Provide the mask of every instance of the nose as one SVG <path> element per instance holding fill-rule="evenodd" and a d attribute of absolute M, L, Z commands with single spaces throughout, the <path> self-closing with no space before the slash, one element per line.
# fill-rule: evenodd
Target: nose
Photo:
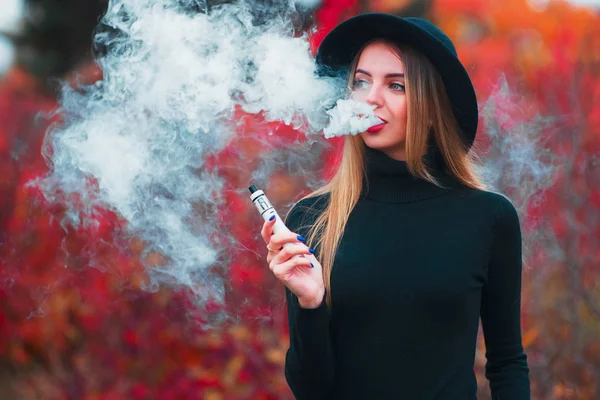
<path fill-rule="evenodd" d="M 383 106 L 383 100 L 381 91 L 378 87 L 378 85 L 372 85 L 365 98 L 365 102 L 366 102 L 372 105 L 374 105 L 378 108 Z"/>

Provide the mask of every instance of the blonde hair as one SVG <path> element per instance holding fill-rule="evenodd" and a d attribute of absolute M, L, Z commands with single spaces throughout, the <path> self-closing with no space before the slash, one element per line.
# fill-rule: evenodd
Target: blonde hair
<path fill-rule="evenodd" d="M 402 59 L 405 67 L 407 106 L 407 120 L 405 150 L 407 166 L 411 174 L 437 185 L 438 183 L 426 166 L 422 157 L 427 151 L 431 133 L 441 153 L 449 174 L 465 186 L 478 189 L 484 189 L 484 185 L 475 173 L 474 165 L 476 157 L 463 142 L 460 131 L 442 80 L 435 68 L 425 56 L 409 47 L 400 46 L 381 40 L 373 40 L 365 45 L 357 54 L 351 65 L 349 78 L 352 83 L 360 55 L 366 46 L 374 42 L 384 42 L 391 46 Z M 349 216 L 359 199 L 363 185 L 364 159 L 364 141 L 359 135 L 349 136 L 345 138 L 342 156 L 336 172 L 327 184 L 303 197 L 301 200 L 326 194 L 330 195 L 328 204 L 309 230 L 307 241 L 314 248 L 319 248 L 319 260 L 322 264 L 327 303 L 331 308 L 331 274 L 335 255 Z"/>

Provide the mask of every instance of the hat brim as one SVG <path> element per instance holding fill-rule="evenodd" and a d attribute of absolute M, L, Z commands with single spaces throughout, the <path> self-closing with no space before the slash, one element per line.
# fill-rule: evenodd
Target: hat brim
<path fill-rule="evenodd" d="M 440 75 L 451 103 L 455 117 L 464 137 L 467 148 L 471 147 L 475 139 L 478 123 L 478 105 L 475 91 L 468 73 L 456 55 L 437 38 L 412 22 L 410 18 L 401 18 L 390 14 L 370 13 L 350 18 L 337 26 L 324 38 L 317 51 L 316 60 L 319 73 L 325 75 L 346 72 L 357 53 L 368 42 L 377 38 L 383 38 L 399 44 L 405 44 L 424 54 L 432 63 Z"/>

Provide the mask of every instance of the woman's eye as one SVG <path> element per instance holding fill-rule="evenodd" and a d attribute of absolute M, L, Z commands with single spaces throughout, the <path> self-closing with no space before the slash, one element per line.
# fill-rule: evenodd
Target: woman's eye
<path fill-rule="evenodd" d="M 356 89 L 360 89 L 364 88 L 368 86 L 368 82 L 364 80 L 356 79 L 358 80 L 354 80 L 353 84 L 353 88 Z"/>
<path fill-rule="evenodd" d="M 392 83 L 390 86 L 391 89 L 394 90 L 399 91 L 403 91 L 405 90 L 405 86 L 399 83 Z"/>

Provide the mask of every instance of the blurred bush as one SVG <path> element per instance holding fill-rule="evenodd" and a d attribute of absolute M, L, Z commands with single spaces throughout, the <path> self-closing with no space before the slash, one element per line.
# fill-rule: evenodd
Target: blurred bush
<path fill-rule="evenodd" d="M 204 331 L 201 317 L 192 313 L 185 293 L 162 288 L 154 294 L 140 290 L 145 276 L 139 261 L 142 245 L 134 241 L 112 245 L 122 225 L 117 215 L 98 209 L 97 227 L 65 228 L 60 223 L 63 208 L 46 205 L 37 191 L 26 184 L 48 170 L 40 153 L 44 132 L 51 123 L 60 123 L 60 116 L 45 117 L 57 107 L 55 76 L 73 83 L 90 83 L 101 78 L 101 72 L 90 60 L 92 32 L 107 3 L 103 1 L 30 0 L 33 11 L 22 36 L 16 38 L 19 50 L 18 63 L 0 83 L 0 388 L 3 399 L 291 399 L 282 373 L 288 339 L 283 292 L 264 264 L 264 253 L 256 228 L 257 218 L 251 204 L 234 190 L 247 184 L 247 176 L 224 175 L 229 181 L 224 193 L 230 206 L 224 228 L 248 250 L 230 255 L 231 304 L 250 304 L 239 309 L 240 319 L 216 331 Z M 523 334 L 532 372 L 533 399 L 596 399 L 600 397 L 600 290 L 597 283 L 600 266 L 600 93 L 600 19 L 597 13 L 558 2 L 535 10 L 524 0 L 441 0 L 433 2 L 390 0 L 327 0 L 298 26 L 306 27 L 313 20 L 321 28 L 310 37 L 315 47 L 337 22 L 359 12 L 372 10 L 431 17 L 454 39 L 476 85 L 484 116 L 478 144 L 500 175 L 509 176 L 512 164 L 501 164 L 503 154 L 497 138 L 528 136 L 540 150 L 536 157 L 548 155 L 555 163 L 555 183 L 523 197 L 522 189 L 529 181 L 497 180 L 499 189 L 518 200 L 527 247 L 523 300 Z M 282 214 L 307 188 L 304 180 L 283 170 L 270 176 L 269 195 Z M 251 137 L 242 137 L 213 159 L 214 163 L 237 159 L 240 154 L 255 164 L 265 145 Z M 475 364 L 482 398 L 490 398 L 483 374 L 485 348 L 480 340 Z M 269 126 L 277 131 L 283 148 L 299 135 L 283 126 Z M 258 129 L 262 121 L 245 116 L 240 130 Z M 335 140 L 323 160 L 333 160 L 341 142 Z M 103 269 L 90 267 L 90 252 L 102 260 Z M 332 169 L 331 161 L 322 164 L 324 170 Z"/>

